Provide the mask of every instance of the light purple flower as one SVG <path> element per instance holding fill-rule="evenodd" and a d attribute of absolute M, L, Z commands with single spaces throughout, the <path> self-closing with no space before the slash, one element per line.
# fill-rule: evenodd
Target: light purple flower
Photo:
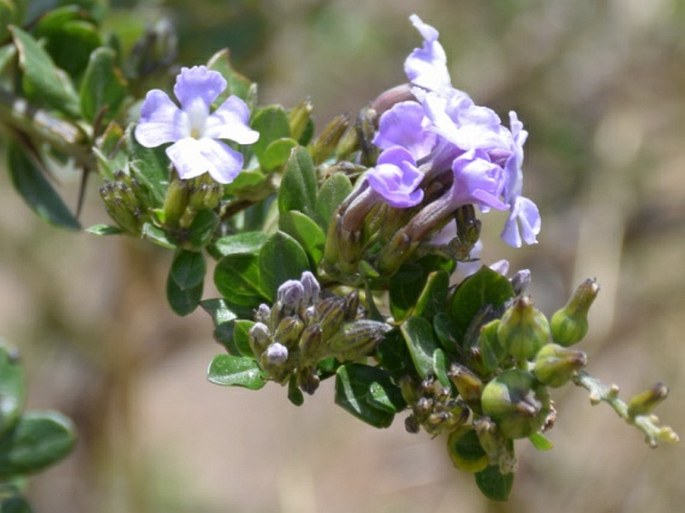
<path fill-rule="evenodd" d="M 373 190 L 379 194 L 392 206 L 398 208 L 407 208 L 419 204 L 423 198 L 423 190 L 419 188 L 424 175 L 417 169 L 415 160 L 408 150 L 398 146 L 387 149 L 380 154 L 376 166 L 368 171 L 366 175 L 369 184 Z"/>
<path fill-rule="evenodd" d="M 408 150 L 416 161 L 428 155 L 435 146 L 437 139 L 437 135 L 429 130 L 430 120 L 425 116 L 423 107 L 415 101 L 404 101 L 396 104 L 389 110 L 383 113 L 379 122 L 379 128 L 373 142 L 376 146 L 384 150 L 396 146 L 400 146 Z"/>
<path fill-rule="evenodd" d="M 243 168 L 243 155 L 220 140 L 229 140 L 241 144 L 252 144 L 258 140 L 259 134 L 248 126 L 250 114 L 247 105 L 239 97 L 231 96 L 210 114 L 211 105 L 225 89 L 227 84 L 221 74 L 204 66 L 196 66 L 191 68 L 183 68 L 177 77 L 173 92 L 181 105 L 180 109 L 163 91 L 155 89 L 148 92 L 141 108 L 141 117 L 135 129 L 135 137 L 141 145 L 150 148 L 173 142 L 165 151 L 182 179 L 189 179 L 207 172 L 219 183 L 231 183 Z"/>
<path fill-rule="evenodd" d="M 405 72 L 412 85 L 429 90 L 440 90 L 451 87 L 451 80 L 446 63 L 446 55 L 444 49 L 438 40 L 439 32 L 433 27 L 423 22 L 417 15 L 413 14 L 410 19 L 415 28 L 419 31 L 424 40 L 423 46 L 414 50 L 406 59 L 404 65 Z"/>
<path fill-rule="evenodd" d="M 474 204 L 484 208 L 494 208 L 500 210 L 506 210 L 509 206 L 500 199 L 505 185 L 505 172 L 500 166 L 492 162 L 484 150 L 470 150 L 454 159 L 452 167 L 454 177 L 451 191 L 453 204 L 457 206 L 469 204 Z"/>

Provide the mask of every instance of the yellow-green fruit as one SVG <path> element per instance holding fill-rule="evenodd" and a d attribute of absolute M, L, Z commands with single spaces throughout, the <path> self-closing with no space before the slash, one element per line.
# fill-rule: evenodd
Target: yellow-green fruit
<path fill-rule="evenodd" d="M 518 362 L 532 359 L 540 349 L 544 345 L 549 341 L 550 333 L 550 326 L 544 314 L 534 307 L 532 299 L 528 296 L 519 296 L 514 303 L 503 315 L 497 329 L 497 337 L 504 350 Z"/>
<path fill-rule="evenodd" d="M 599 286 L 595 279 L 587 279 L 578 287 L 566 305 L 551 316 L 550 327 L 553 340 L 558 344 L 567 347 L 580 341 L 586 334 L 588 330 L 588 322 L 587 317 L 589 309 L 597 295 L 599 291 Z"/>
<path fill-rule="evenodd" d="M 487 384 L 484 389 L 481 399 L 483 413 L 491 418 L 497 425 L 499 430 L 503 436 L 514 439 L 527 437 L 536 432 L 543 426 L 550 411 L 550 401 L 549 394 L 545 386 L 538 382 L 530 372 L 519 369 L 512 369 L 502 373 Z"/>
<path fill-rule="evenodd" d="M 544 346 L 536 355 L 533 373 L 540 382 L 548 386 L 555 387 L 560 387 L 567 383 L 574 375 L 578 371 L 587 364 L 587 355 L 583 352 L 563 347 L 559 345 L 550 343 Z"/>
<path fill-rule="evenodd" d="M 465 426 L 450 434 L 447 445 L 449 454 L 454 466 L 461 470 L 474 473 L 484 470 L 489 464 L 488 456 L 483 449 L 476 433 L 471 427 Z"/>

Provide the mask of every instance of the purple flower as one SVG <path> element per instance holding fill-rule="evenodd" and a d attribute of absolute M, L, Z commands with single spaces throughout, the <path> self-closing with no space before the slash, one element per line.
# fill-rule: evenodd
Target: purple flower
<path fill-rule="evenodd" d="M 241 144 L 252 144 L 258 140 L 259 134 L 248 126 L 250 114 L 247 105 L 236 96 L 231 96 L 210 114 L 210 106 L 226 88 L 227 83 L 220 73 L 210 70 L 203 65 L 190 68 L 182 68 L 174 87 L 174 93 L 180 104 L 180 109 L 163 91 L 155 89 L 148 92 L 141 108 L 141 117 L 135 129 L 135 137 L 141 145 L 150 148 L 173 142 L 167 149 L 166 153 L 182 179 L 189 179 L 207 172 L 219 183 L 231 183 L 243 168 L 243 155 L 220 140 L 226 139 Z"/>
<path fill-rule="evenodd" d="M 430 120 L 425 116 L 423 107 L 415 101 L 406 101 L 395 104 L 390 110 L 383 113 L 380 119 L 378 131 L 372 142 L 381 149 L 386 149 L 396 146 L 400 146 L 408 150 L 416 161 L 428 155 L 436 144 L 437 135 L 429 130 Z"/>
<path fill-rule="evenodd" d="M 398 208 L 405 208 L 412 207 L 420 203 L 423 198 L 423 190 L 418 188 L 424 176 L 416 167 L 416 163 L 411 153 L 405 148 L 396 146 L 387 149 L 380 154 L 376 166 L 368 171 L 366 175 L 369 184 L 373 190 L 379 194 L 392 206 Z"/>
<path fill-rule="evenodd" d="M 413 14 L 409 19 L 424 39 L 423 47 L 414 50 L 406 59 L 404 65 L 405 72 L 412 85 L 429 90 L 440 90 L 451 87 L 451 81 L 446 62 L 446 55 L 442 45 L 438 42 L 439 33 L 436 29 L 422 21 L 417 15 Z"/>
<path fill-rule="evenodd" d="M 505 172 L 500 166 L 492 162 L 486 152 L 482 150 L 470 150 L 454 159 L 452 166 L 454 177 L 451 192 L 453 205 L 458 206 L 469 204 L 474 204 L 486 209 L 493 208 L 500 210 L 506 210 L 509 206 L 500 199 L 505 185 Z"/>

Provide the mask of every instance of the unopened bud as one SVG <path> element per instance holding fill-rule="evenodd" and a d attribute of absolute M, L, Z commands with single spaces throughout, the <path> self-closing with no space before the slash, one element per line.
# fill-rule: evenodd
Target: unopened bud
<path fill-rule="evenodd" d="M 370 107 L 376 112 L 378 116 L 382 115 L 385 111 L 390 110 L 394 105 L 398 103 L 415 99 L 415 98 L 411 90 L 411 85 L 406 83 L 390 88 L 382 93 L 371 103 Z"/>
<path fill-rule="evenodd" d="M 277 301 L 281 304 L 283 315 L 289 315 L 298 311 L 305 295 L 303 284 L 296 280 L 288 280 L 279 287 L 277 293 Z"/>
<path fill-rule="evenodd" d="M 317 306 L 317 317 L 322 330 L 323 339 L 326 340 L 336 335 L 340 330 L 343 324 L 345 318 L 344 299 L 338 296 L 333 296 L 319 302 Z"/>
<path fill-rule="evenodd" d="M 593 278 L 584 281 L 576 290 L 568 302 L 564 307 L 553 314 L 551 318 L 551 331 L 554 341 L 559 344 L 565 346 L 569 346 L 578 342 L 584 337 L 588 329 L 588 322 L 587 317 L 589 309 L 597 295 L 600 288 L 595 279 Z"/>
<path fill-rule="evenodd" d="M 369 354 L 383 338 L 384 334 L 391 328 L 386 323 L 370 320 L 359 320 L 344 324 L 343 329 L 338 331 L 336 335 L 328 341 L 328 347 L 331 353 L 343 360 L 353 360 Z"/>
<path fill-rule="evenodd" d="M 420 423 L 413 414 L 405 418 L 405 430 L 409 433 L 414 434 L 419 433 L 420 429 Z"/>
<path fill-rule="evenodd" d="M 666 399 L 669 389 L 662 383 L 658 383 L 651 388 L 632 397 L 628 403 L 628 414 L 630 418 L 640 415 L 644 415 L 650 413 L 656 405 Z"/>
<path fill-rule="evenodd" d="M 350 124 L 350 120 L 348 115 L 341 115 L 334 118 L 325 126 L 322 132 L 313 142 L 310 148 L 310 154 L 315 165 L 321 164 L 334 152 L 340 140 Z"/>
<path fill-rule="evenodd" d="M 271 309 L 268 305 L 264 304 L 260 304 L 255 313 L 255 320 L 262 323 L 266 323 L 270 322 L 271 316 Z"/>
<path fill-rule="evenodd" d="M 267 347 L 271 342 L 271 335 L 267 326 L 261 322 L 256 322 L 250 329 L 248 333 L 248 342 L 255 356 L 258 356 L 264 352 Z"/>
<path fill-rule="evenodd" d="M 419 398 L 419 394 L 414 379 L 408 375 L 400 377 L 399 384 L 400 390 L 403 398 L 408 405 L 412 406 L 417 402 Z"/>
<path fill-rule="evenodd" d="M 527 289 L 531 282 L 531 271 L 527 269 L 517 271 L 510 280 L 510 282 L 516 296 L 522 295 Z"/>
<path fill-rule="evenodd" d="M 308 362 L 317 362 L 321 356 L 324 356 L 324 349 L 322 346 L 322 332 L 321 327 L 317 324 L 313 324 L 306 327 L 300 338 L 299 347 L 303 361 Z"/>
<path fill-rule="evenodd" d="M 288 114 L 288 119 L 290 130 L 290 136 L 297 141 L 299 141 L 311 121 L 311 113 L 313 110 L 313 105 L 309 99 L 306 99 L 299 102 Z"/>
<path fill-rule="evenodd" d="M 559 345 L 550 343 L 542 347 L 536 356 L 535 361 L 535 366 L 533 373 L 540 382 L 548 386 L 555 387 L 560 387 L 567 383 L 587 362 L 587 357 L 585 353 L 580 351 L 569 349 Z"/>
<path fill-rule="evenodd" d="M 346 321 L 351 321 L 356 319 L 357 317 L 360 302 L 359 293 L 356 289 L 351 292 L 345 296 L 344 309 L 345 317 L 344 317 Z"/>
<path fill-rule="evenodd" d="M 277 342 L 274 342 L 267 347 L 265 354 L 265 358 L 267 362 L 271 365 L 276 366 L 281 365 L 287 361 L 289 353 L 287 347 Z"/>
<path fill-rule="evenodd" d="M 497 331 L 498 340 L 507 353 L 511 355 L 519 363 L 532 359 L 540 349 L 544 345 L 549 341 L 550 331 L 549 323 L 543 313 L 536 309 L 530 296 L 519 296 L 508 310 L 503 315 Z"/>
<path fill-rule="evenodd" d="M 172 227 L 177 226 L 186 209 L 188 203 L 189 191 L 187 182 L 174 175 L 168 186 L 163 207 L 165 225 Z"/>
<path fill-rule="evenodd" d="M 279 323 L 274 333 L 273 338 L 287 347 L 290 348 L 294 347 L 299 341 L 301 335 L 304 329 L 304 323 L 296 316 L 290 316 L 282 319 Z"/>
<path fill-rule="evenodd" d="M 319 297 L 320 291 L 320 286 L 314 275 L 310 271 L 306 271 L 302 273 L 300 280 L 304 290 L 303 303 L 308 306 L 313 304 L 317 302 Z"/>
<path fill-rule="evenodd" d="M 532 374 L 520 369 L 512 369 L 502 373 L 487 384 L 484 389 L 481 399 L 483 413 L 491 418 L 497 425 L 503 436 L 513 439 L 527 437 L 536 432 L 543 426 L 550 411 L 550 401 L 549 394 L 546 388 L 535 380 Z"/>
<path fill-rule="evenodd" d="M 453 364 L 448 372 L 448 376 L 450 380 L 456 387 L 460 395 L 467 405 L 480 409 L 480 400 L 483 389 L 483 382 L 477 375 L 467 368 L 462 365 L 457 364 Z"/>
<path fill-rule="evenodd" d="M 297 382 L 300 389 L 310 395 L 312 395 L 318 388 L 321 380 L 313 368 L 303 368 L 297 375 Z"/>

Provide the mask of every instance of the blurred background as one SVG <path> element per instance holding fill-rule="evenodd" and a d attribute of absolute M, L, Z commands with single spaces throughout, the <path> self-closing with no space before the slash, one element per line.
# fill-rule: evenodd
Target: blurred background
<path fill-rule="evenodd" d="M 452 468 L 442 440 L 405 433 L 401 415 L 388 431 L 379 431 L 358 421 L 333 404 L 333 388 L 327 383 L 299 409 L 288 403 L 285 390 L 271 384 L 259 392 L 218 387 L 205 381 L 206 366 L 222 348 L 213 342 L 209 319 L 202 311 L 185 318 L 174 317 L 164 300 L 164 282 L 171 255 L 144 242 L 59 231 L 41 223 L 16 196 L 3 169 L 0 173 L 0 335 L 20 348 L 29 371 L 30 407 L 59 409 L 76 421 L 80 443 L 69 459 L 30 480 L 30 498 L 37 513 L 183 513 L 333 513 L 554 512 L 618 513 L 679 511 L 685 503 L 683 444 L 652 450 L 605 405 L 590 407 L 585 390 L 569 386 L 553 395 L 560 415 L 549 436 L 556 446 L 550 453 L 535 452 L 526 441 L 517 446 L 520 464 L 510 502 L 500 505 L 481 498 L 471 476 Z M 595 275 L 603 288 L 592 310 L 590 334 L 580 347 L 590 355 L 589 371 L 605 381 L 620 383 L 625 398 L 661 380 L 671 387 L 671 396 L 656 412 L 683 436 L 685 429 L 685 2 L 681 0 L 492 0 L 378 0 L 363 3 L 350 0 L 166 0 L 110 0 L 109 29 L 133 41 L 146 26 L 168 17 L 178 30 L 181 65 L 199 64 L 223 47 L 230 47 L 238 68 L 260 84 L 260 102 L 290 105 L 307 96 L 312 99 L 319 126 L 336 113 L 355 113 L 380 92 L 403 81 L 403 59 L 421 40 L 407 19 L 413 11 L 440 30 L 454 84 L 507 118 L 508 110 L 515 109 L 531 134 L 526 145 L 525 193 L 538 203 L 544 220 L 539 246 L 514 251 L 497 239 L 502 220 L 492 213 L 485 217 L 485 264 L 506 257 L 514 269 L 530 268 L 534 277 L 531 292 L 544 313 L 552 314 L 581 280 Z M 83 225 L 107 221 L 97 195 L 98 181 L 91 179 Z M 78 176 L 65 171 L 60 189 L 72 206 L 77 202 Z"/>

